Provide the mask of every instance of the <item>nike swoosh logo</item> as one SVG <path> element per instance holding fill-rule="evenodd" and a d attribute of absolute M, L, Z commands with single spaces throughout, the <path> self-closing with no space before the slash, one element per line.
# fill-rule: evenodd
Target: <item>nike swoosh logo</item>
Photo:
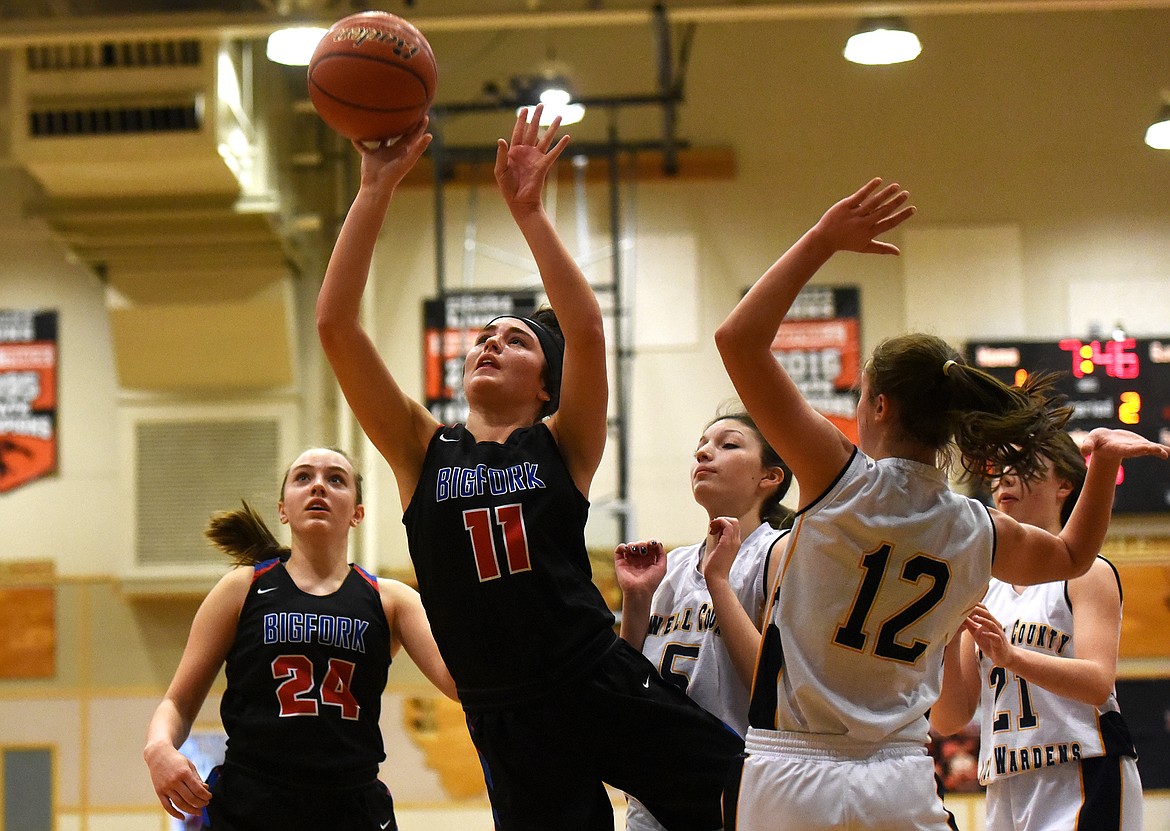
<path fill-rule="evenodd" d="M 643 684 L 644 688 L 648 689 L 650 684 L 650 679 L 649 675 Z"/>
<path fill-rule="evenodd" d="M 439 437 L 440 441 L 447 442 L 458 442 L 458 438 L 453 437 L 449 437 L 445 435 L 440 435 Z"/>
<path fill-rule="evenodd" d="M 385 822 L 380 824 L 380 829 L 384 829 L 388 828 L 392 821 L 393 820 L 388 820 Z"/>
<path fill-rule="evenodd" d="M 260 588 L 257 590 L 257 594 L 264 594 L 275 590 L 279 587 L 269 587 L 267 588 Z"/>

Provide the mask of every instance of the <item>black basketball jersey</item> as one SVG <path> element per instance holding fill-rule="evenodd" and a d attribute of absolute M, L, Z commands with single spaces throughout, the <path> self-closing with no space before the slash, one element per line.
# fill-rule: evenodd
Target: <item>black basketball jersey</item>
<path fill-rule="evenodd" d="M 235 640 L 226 660 L 227 688 L 221 703 L 221 718 L 228 736 L 226 762 L 244 766 L 260 774 L 273 774 L 286 783 L 317 787 L 349 787 L 376 780 L 379 764 L 385 757 L 379 723 L 380 707 L 390 662 L 391 636 L 375 578 L 354 564 L 337 592 L 322 597 L 300 591 L 279 558 L 255 565 L 252 585 L 242 607 Z"/>
<path fill-rule="evenodd" d="M 571 676 L 586 671 L 614 640 L 613 616 L 594 583 L 583 535 L 589 504 L 573 482 L 550 430 L 542 423 L 514 431 L 505 443 L 479 442 L 461 425 L 439 428 L 430 442 L 417 487 L 403 518 L 422 599 L 438 645 L 466 706 L 510 702 L 537 696 Z"/>

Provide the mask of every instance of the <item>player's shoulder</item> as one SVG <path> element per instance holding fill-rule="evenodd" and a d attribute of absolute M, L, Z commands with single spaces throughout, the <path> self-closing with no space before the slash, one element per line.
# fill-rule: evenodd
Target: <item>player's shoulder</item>
<path fill-rule="evenodd" d="M 1120 601 L 1122 591 L 1120 576 L 1115 566 L 1105 557 L 1098 555 L 1095 559 L 1086 573 L 1067 581 L 1067 588 L 1071 599 L 1083 592 L 1089 592 L 1096 593 L 1110 591 L 1115 591 Z"/>
<path fill-rule="evenodd" d="M 220 578 L 216 587 L 226 591 L 233 591 L 238 590 L 245 593 L 254 581 L 258 573 L 257 566 L 240 566 L 232 569 Z"/>
<path fill-rule="evenodd" d="M 384 612 L 388 621 L 393 621 L 396 615 L 405 610 L 421 608 L 421 597 L 418 591 L 406 583 L 396 579 L 382 577 L 377 582 L 377 587 Z"/>
<path fill-rule="evenodd" d="M 242 566 L 234 568 L 221 577 L 204 599 L 203 604 L 205 608 L 223 611 L 234 610 L 238 612 L 243 606 L 253 582 L 253 567 Z"/>

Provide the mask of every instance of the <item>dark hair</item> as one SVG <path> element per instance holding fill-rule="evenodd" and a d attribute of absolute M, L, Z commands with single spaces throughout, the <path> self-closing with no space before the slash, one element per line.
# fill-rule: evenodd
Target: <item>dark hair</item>
<path fill-rule="evenodd" d="M 545 339 L 537 333 L 545 358 L 545 367 L 542 379 L 550 399 L 543 405 L 538 417 L 542 419 L 554 414 L 559 407 L 560 392 L 565 339 L 554 310 L 548 306 L 543 306 L 530 315 L 530 319 L 544 329 L 554 348 L 559 350 L 559 355 L 550 355 Z"/>
<path fill-rule="evenodd" d="M 277 557 L 287 559 L 291 554 L 291 549 L 280 544 L 262 518 L 245 500 L 241 500 L 242 507 L 233 511 L 213 514 L 204 533 L 214 546 L 231 558 L 235 566 L 253 565 Z"/>
<path fill-rule="evenodd" d="M 899 426 L 906 437 L 937 450 L 945 468 L 951 462 L 950 446 L 957 448 L 964 471 L 982 478 L 990 471 L 1010 468 L 1026 479 L 1044 471 L 1044 459 L 1063 432 L 1073 410 L 1053 388 L 1055 373 L 1032 373 L 1019 388 L 1010 386 L 976 367 L 968 365 L 957 351 L 936 336 L 915 332 L 887 339 L 878 345 L 866 367 L 870 398 L 883 394 L 896 404 Z"/>
<path fill-rule="evenodd" d="M 705 430 L 722 420 L 732 420 L 747 428 L 758 438 L 761 448 L 761 464 L 766 467 L 780 467 L 783 472 L 783 478 L 781 482 L 765 500 L 760 508 L 760 519 L 777 529 L 790 528 L 795 517 L 794 512 L 780 502 L 789 490 L 793 479 L 790 469 L 774 448 L 766 440 L 753 419 L 745 410 L 731 409 L 718 415 L 706 424 Z"/>
<path fill-rule="evenodd" d="M 1073 489 L 1061 506 L 1061 526 L 1065 525 L 1069 519 L 1082 490 L 1087 473 L 1087 466 L 1084 458 L 1075 442 L 1067 432 L 1061 432 L 1054 440 L 1050 448 L 1044 451 L 1044 456 L 1051 461 L 1053 468 L 1052 472 L 1055 477 L 1069 481 Z"/>
<path fill-rule="evenodd" d="M 277 557 L 287 560 L 292 550 L 279 542 L 261 517 L 245 500 L 241 500 L 242 507 L 233 511 L 216 513 L 211 516 L 204 533 L 214 546 L 230 557 L 236 566 L 253 565 Z M 356 504 L 362 504 L 362 476 L 347 453 L 337 448 L 329 447 L 324 449 L 337 453 L 347 460 L 353 469 L 356 494 Z M 287 477 L 292 468 L 291 463 L 283 476 L 280 491 L 280 500 L 284 499 Z"/>

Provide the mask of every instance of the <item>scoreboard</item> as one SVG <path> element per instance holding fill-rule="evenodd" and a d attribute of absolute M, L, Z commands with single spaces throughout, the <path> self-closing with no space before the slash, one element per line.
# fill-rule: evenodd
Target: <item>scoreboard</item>
<path fill-rule="evenodd" d="M 1155 441 L 1170 444 L 1170 337 L 1155 339 L 1090 339 L 1066 338 L 1054 341 L 973 341 L 967 345 L 967 361 L 1008 383 L 1018 384 L 1031 373 L 1046 371 L 1062 373 L 1055 386 L 1075 409 L 1068 427 L 1075 437 L 1096 427 L 1125 428 Z M 1123 461 L 1114 504 L 1115 513 L 1144 514 L 1170 512 L 1170 462 L 1145 457 Z"/>

